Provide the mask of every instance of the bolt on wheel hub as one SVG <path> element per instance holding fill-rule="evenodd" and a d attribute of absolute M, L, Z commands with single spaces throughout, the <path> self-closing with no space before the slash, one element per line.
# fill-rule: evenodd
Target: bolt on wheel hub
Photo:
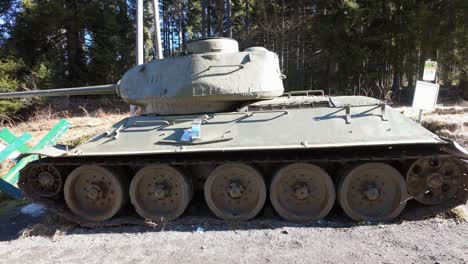
<path fill-rule="evenodd" d="M 43 172 L 38 175 L 38 179 L 39 183 L 43 186 L 52 186 L 54 182 L 54 177 L 51 173 L 47 172 Z"/>
<path fill-rule="evenodd" d="M 303 184 L 300 184 L 295 187 L 294 192 L 295 198 L 299 200 L 304 200 L 308 198 L 310 194 L 310 191 L 307 185 Z"/>
<path fill-rule="evenodd" d="M 157 185 L 153 193 L 154 197 L 159 200 L 162 200 L 166 198 L 168 194 L 167 189 L 165 185 L 159 184 L 161 185 Z"/>
<path fill-rule="evenodd" d="M 380 194 L 378 189 L 373 185 L 369 185 L 371 186 L 368 186 L 364 193 L 366 198 L 371 201 L 374 201 L 378 199 L 379 195 Z"/>
<path fill-rule="evenodd" d="M 431 188 L 438 188 L 442 186 L 443 182 L 443 177 L 441 174 L 437 173 L 434 173 L 427 177 L 426 184 Z"/>
<path fill-rule="evenodd" d="M 102 190 L 98 185 L 94 184 L 93 184 L 88 188 L 86 190 L 86 195 L 88 199 L 93 200 L 98 200 L 102 195 Z"/>
<path fill-rule="evenodd" d="M 241 184 L 234 182 L 231 182 L 227 188 L 227 192 L 231 198 L 236 199 L 240 198 L 243 196 L 244 190 L 243 186 Z"/>

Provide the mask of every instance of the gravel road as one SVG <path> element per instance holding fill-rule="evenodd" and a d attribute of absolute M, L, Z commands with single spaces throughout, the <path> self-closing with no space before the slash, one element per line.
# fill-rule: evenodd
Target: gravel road
<path fill-rule="evenodd" d="M 286 223 L 275 218 L 255 220 L 245 223 L 224 223 L 213 218 L 195 217 L 185 217 L 175 223 L 156 227 L 128 226 L 93 229 L 65 226 L 43 226 L 46 216 L 38 217 L 24 216 L 19 211 L 23 204 L 9 207 L 0 214 L 0 263 L 173 263 L 464 263 L 468 262 L 468 223 L 446 218 L 438 217 L 415 221 L 401 220 L 395 223 L 384 224 L 354 223 L 338 215 L 308 226 Z M 32 232 L 28 235 L 21 229 L 28 227 Z"/>

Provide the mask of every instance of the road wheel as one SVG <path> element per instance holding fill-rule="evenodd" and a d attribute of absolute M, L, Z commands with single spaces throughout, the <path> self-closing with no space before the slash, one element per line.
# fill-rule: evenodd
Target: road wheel
<path fill-rule="evenodd" d="M 226 163 L 215 168 L 211 173 L 205 183 L 204 187 L 205 199 L 212 212 L 219 218 L 227 220 L 247 220 L 256 216 L 260 211 L 265 203 L 266 195 L 266 187 L 262 175 L 255 169 L 248 165 L 240 163 Z"/>
<path fill-rule="evenodd" d="M 406 185 L 402 175 L 396 169 L 389 165 L 382 163 L 366 163 L 355 167 L 348 172 L 342 179 L 339 185 L 338 198 L 341 206 L 345 213 L 351 218 L 357 221 L 388 221 L 393 219 L 401 213 L 406 204 L 407 194 Z"/>
<path fill-rule="evenodd" d="M 126 202 L 128 197 L 124 177 L 122 174 L 109 168 L 91 165 L 84 165 L 73 170 L 66 180 L 64 187 L 64 193 L 66 204 L 73 213 L 83 219 L 90 221 L 98 222 L 107 220 L 113 217 L 123 206 Z"/>
<path fill-rule="evenodd" d="M 154 221 L 159 221 L 166 220 L 170 221 L 176 219 L 182 215 L 186 209 L 192 197 L 192 187 L 190 181 L 176 168 L 166 165 L 149 165 L 137 172 L 130 185 L 130 195 L 131 201 L 139 215 L 144 218 Z"/>
<path fill-rule="evenodd" d="M 290 221 L 301 222 L 309 222 L 323 218 L 329 213 L 333 206 L 335 199 L 335 190 L 333 182 L 329 174 L 319 167 L 311 164 L 301 163 L 296 163 L 284 167 L 277 172 L 274 176 L 270 186 L 270 199 L 274 208 L 282 218 Z"/>

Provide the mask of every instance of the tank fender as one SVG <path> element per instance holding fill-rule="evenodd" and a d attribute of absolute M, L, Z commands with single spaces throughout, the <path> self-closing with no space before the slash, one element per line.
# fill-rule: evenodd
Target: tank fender
<path fill-rule="evenodd" d="M 67 152 L 72 150 L 72 148 L 68 146 L 58 145 L 54 146 L 47 146 L 41 149 L 32 151 L 26 152 L 19 156 L 19 160 L 27 156 L 34 155 L 36 155 L 48 157 L 56 157 L 65 156 Z"/>
<path fill-rule="evenodd" d="M 443 147 L 443 150 L 452 155 L 466 161 L 468 160 L 468 151 L 463 147 L 456 142 L 450 139 L 441 137 L 441 139 L 447 142 L 448 143 L 447 145 Z"/>

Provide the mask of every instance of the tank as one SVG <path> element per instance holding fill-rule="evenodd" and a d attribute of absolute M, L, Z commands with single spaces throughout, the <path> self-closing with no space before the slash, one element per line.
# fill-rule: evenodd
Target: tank
<path fill-rule="evenodd" d="M 49 147 L 23 155 L 37 154 L 41 157 L 20 172 L 19 187 L 28 198 L 81 225 L 90 227 L 149 221 L 157 222 L 174 220 L 182 216 L 192 202 L 194 195 L 202 198 L 214 216 L 226 220 L 248 220 L 257 216 L 265 206 L 271 206 L 280 217 L 288 221 L 307 223 L 325 218 L 334 207 L 340 207 L 349 218 L 358 221 L 389 221 L 399 216 L 410 199 L 432 208 L 448 208 L 466 202 L 468 152 L 454 142 L 437 136 L 378 99 L 361 96 L 325 96 L 323 91 L 300 91 L 284 93 L 282 81 L 285 77 L 280 71 L 277 55 L 261 47 L 252 47 L 240 52 L 234 39 L 199 39 L 188 44 L 186 55 L 149 62 L 128 70 L 117 84 L 89 87 L 21 92 L 0 94 L 0 99 L 28 97 L 98 94 L 117 94 L 128 103 L 140 106 L 144 114 L 125 118 L 111 127 L 105 132 L 74 148 L 63 146 Z"/>

